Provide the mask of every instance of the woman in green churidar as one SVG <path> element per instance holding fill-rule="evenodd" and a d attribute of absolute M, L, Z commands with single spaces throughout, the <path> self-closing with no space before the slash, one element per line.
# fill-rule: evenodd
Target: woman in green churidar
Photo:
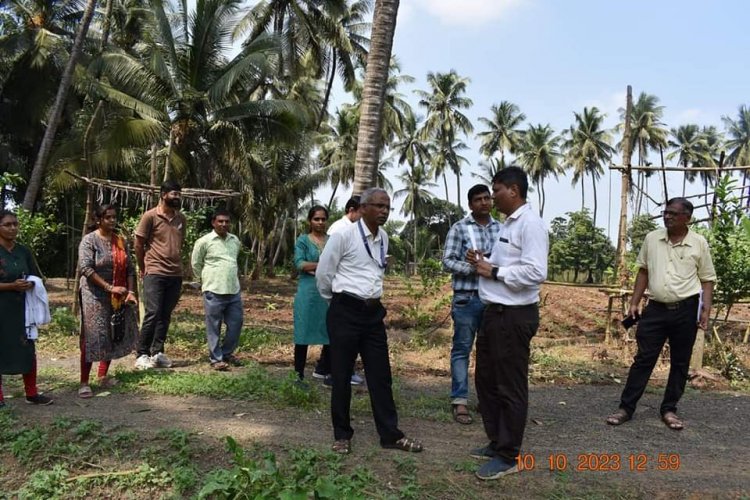
<path fill-rule="evenodd" d="M 80 386 L 78 394 L 82 399 L 94 396 L 88 381 L 94 360 L 99 362 L 98 377 L 100 387 L 108 388 L 116 384 L 116 380 L 107 376 L 111 360 L 120 358 L 129 354 L 134 350 L 138 331 L 135 289 L 135 270 L 129 248 L 124 238 L 116 232 L 117 210 L 113 205 L 102 205 L 96 209 L 94 214 L 95 222 L 81 241 L 79 248 L 81 319 L 80 342 Z M 120 328 L 112 328 L 111 321 L 114 311 L 120 311 Z"/>
<path fill-rule="evenodd" d="M 52 399 L 38 392 L 36 383 L 37 367 L 34 340 L 27 339 L 26 324 L 26 291 L 31 289 L 35 284 L 25 278 L 29 276 L 42 277 L 30 250 L 16 242 L 19 230 L 17 215 L 3 208 L 0 212 L 0 319 L 0 393 L 0 408 L 5 406 L 2 388 L 2 374 L 22 374 L 27 404 L 48 405 L 53 403 Z"/>
<path fill-rule="evenodd" d="M 319 294 L 316 286 L 315 275 L 320 255 L 327 240 L 326 227 L 328 216 L 328 210 L 321 206 L 313 206 L 308 213 L 307 219 L 310 225 L 310 232 L 299 237 L 295 243 L 294 264 L 300 273 L 297 292 L 294 302 L 294 368 L 298 378 L 298 382 L 304 389 L 304 371 L 309 345 L 323 345 L 320 356 L 313 375 L 317 378 L 323 378 L 330 373 L 329 341 L 326 324 L 327 303 Z"/>

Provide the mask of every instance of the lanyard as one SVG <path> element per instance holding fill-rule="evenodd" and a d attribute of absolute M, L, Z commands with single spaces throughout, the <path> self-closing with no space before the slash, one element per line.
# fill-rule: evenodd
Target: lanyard
<path fill-rule="evenodd" d="M 375 259 L 372 253 L 362 226 L 361 220 L 357 222 L 359 231 L 363 241 L 363 243 L 368 254 L 372 259 L 376 261 L 381 269 L 385 269 L 386 267 L 384 245 L 383 239 L 381 236 L 380 245 L 380 263 Z"/>

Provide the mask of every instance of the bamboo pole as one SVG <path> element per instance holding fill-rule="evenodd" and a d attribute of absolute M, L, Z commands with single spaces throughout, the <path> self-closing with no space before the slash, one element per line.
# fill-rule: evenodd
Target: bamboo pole
<path fill-rule="evenodd" d="M 640 165 L 627 167 L 620 165 L 615 165 L 613 164 L 609 166 L 609 170 L 617 170 L 621 171 L 629 169 L 632 171 L 654 171 L 654 172 L 663 170 L 666 171 L 675 171 L 684 172 L 688 171 L 693 172 L 715 172 L 717 171 L 716 167 L 699 167 L 686 169 L 683 167 L 670 167 L 642 166 Z M 750 170 L 750 166 L 734 166 L 732 167 L 726 167 L 722 168 L 722 171 L 746 171 Z"/>
<path fill-rule="evenodd" d="M 632 170 L 630 166 L 632 151 L 631 131 L 632 97 L 632 87 L 628 84 L 627 91 L 624 134 L 623 139 L 623 159 L 626 165 L 622 172 L 621 192 L 620 201 L 621 205 L 620 210 L 620 219 L 618 233 L 617 264 L 617 273 L 619 277 L 619 284 L 622 289 L 627 285 L 628 279 L 626 264 L 627 213 L 627 203 L 631 180 L 631 174 Z"/>

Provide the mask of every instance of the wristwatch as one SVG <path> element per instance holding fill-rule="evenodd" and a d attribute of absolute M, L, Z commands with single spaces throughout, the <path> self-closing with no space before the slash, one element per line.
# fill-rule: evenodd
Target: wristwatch
<path fill-rule="evenodd" d="M 494 266 L 493 266 L 491 271 L 491 275 L 494 280 L 499 280 L 498 276 L 499 268 L 500 267 Z"/>

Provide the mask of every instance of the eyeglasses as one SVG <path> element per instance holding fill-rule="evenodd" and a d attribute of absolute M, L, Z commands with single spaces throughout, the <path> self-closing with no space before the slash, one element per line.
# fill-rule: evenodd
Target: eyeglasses
<path fill-rule="evenodd" d="M 680 215 L 685 215 L 689 212 L 681 211 L 665 210 L 661 212 L 662 217 L 663 216 L 667 216 L 668 215 L 674 217 Z"/>
<path fill-rule="evenodd" d="M 391 211 L 392 209 L 390 205 L 389 204 L 379 203 L 365 203 L 361 205 L 367 205 L 372 206 L 379 210 L 384 210 Z"/>

